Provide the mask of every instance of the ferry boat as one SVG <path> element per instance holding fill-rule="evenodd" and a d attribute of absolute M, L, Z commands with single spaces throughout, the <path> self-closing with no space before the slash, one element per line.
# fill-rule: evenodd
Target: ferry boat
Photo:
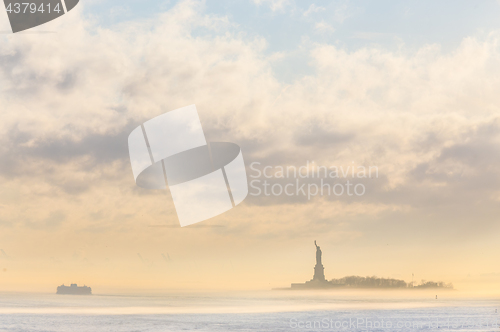
<path fill-rule="evenodd" d="M 62 285 L 57 287 L 57 293 L 55 294 L 60 294 L 81 295 L 92 295 L 91 288 L 86 286 L 85 285 L 80 287 L 76 284 L 72 284 L 69 286 L 65 286 L 64 284 Z"/>

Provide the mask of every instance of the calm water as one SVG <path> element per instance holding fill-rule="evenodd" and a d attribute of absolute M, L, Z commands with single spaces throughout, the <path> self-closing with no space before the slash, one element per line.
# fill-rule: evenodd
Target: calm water
<path fill-rule="evenodd" d="M 347 292 L 329 293 L 275 291 L 273 292 L 221 293 L 176 293 L 163 295 L 137 296 L 102 295 L 82 296 L 16 293 L 0 293 L 0 331 L 162 331 L 376 331 L 499 331 L 500 318 L 496 310 L 500 311 L 500 299 L 464 299 L 453 293 L 441 295 L 437 301 L 434 294 L 416 293 Z"/>

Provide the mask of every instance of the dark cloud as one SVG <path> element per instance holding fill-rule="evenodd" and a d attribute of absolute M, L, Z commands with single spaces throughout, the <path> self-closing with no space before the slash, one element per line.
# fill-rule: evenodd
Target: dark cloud
<path fill-rule="evenodd" d="M 80 140 L 76 141 L 67 139 L 48 139 L 38 141 L 34 147 L 30 147 L 22 148 L 20 152 L 30 156 L 60 162 L 66 162 L 76 157 L 85 156 L 91 156 L 95 163 L 107 163 L 115 160 L 128 158 L 128 142 L 127 138 L 130 133 L 137 125 L 130 123 L 121 129 L 116 133 L 108 133 L 104 134 L 96 133 L 90 133 Z"/>
<path fill-rule="evenodd" d="M 301 126 L 295 129 L 294 140 L 297 145 L 301 147 L 330 148 L 339 144 L 344 144 L 351 141 L 355 138 L 355 134 L 351 132 L 349 133 L 341 132 L 337 131 L 333 128 L 324 129 L 320 124 L 314 123 L 307 126 Z"/>
<path fill-rule="evenodd" d="M 456 144 L 450 147 L 443 149 L 438 161 L 442 162 L 448 160 L 473 167 L 489 167 L 496 164 L 500 159 L 500 145 L 495 142 L 474 139 L 472 142 L 469 142 L 460 144 Z"/>
<path fill-rule="evenodd" d="M 6 94 L 12 98 L 21 100 L 26 98 L 39 97 L 39 93 L 48 87 L 56 88 L 52 93 L 66 93 L 78 87 L 78 76 L 85 70 L 83 66 L 75 65 L 73 67 L 63 68 L 59 71 L 44 71 L 37 68 L 30 63 L 29 57 L 31 51 L 28 46 L 22 47 L 18 45 L 13 52 L 6 54 L 0 54 L 0 79 L 7 83 Z"/>
<path fill-rule="evenodd" d="M 500 187 L 500 170 L 498 166 L 500 159 L 500 128 L 496 119 L 464 134 L 458 139 L 456 143 L 441 149 L 439 155 L 431 160 L 418 164 L 410 173 L 410 179 L 424 184 L 441 186 L 440 191 L 452 190 L 448 194 L 456 199 L 464 195 L 473 201 L 483 200 Z M 473 195 L 466 194 L 473 193 Z"/>
<path fill-rule="evenodd" d="M 48 77 L 45 77 L 25 62 L 26 58 L 27 50 L 17 49 L 15 51 L 9 54 L 0 55 L 0 79 L 3 75 L 4 80 L 7 84 L 6 93 L 11 96 L 17 98 L 24 98 L 36 95 L 47 82 Z"/>
<path fill-rule="evenodd" d="M 76 87 L 78 82 L 77 81 L 78 75 L 77 71 L 71 71 L 64 73 L 61 80 L 56 84 L 57 89 L 61 91 L 62 92 L 66 92 L 71 90 Z"/>
<path fill-rule="evenodd" d="M 91 159 L 85 163 L 82 168 L 89 170 L 98 165 L 109 163 L 118 160 L 128 160 L 128 135 L 136 125 L 130 122 L 116 132 L 104 133 L 89 133 L 82 138 L 77 140 L 70 138 L 46 137 L 35 137 L 31 133 L 20 130 L 17 126 L 12 128 L 8 133 L 4 139 L 3 149 L 1 149 L 2 163 L 0 163 L 0 174 L 6 177 L 27 176 L 38 173 L 35 169 L 40 162 L 50 162 L 55 165 L 59 165 L 77 160 L 82 157 L 87 156 Z"/>

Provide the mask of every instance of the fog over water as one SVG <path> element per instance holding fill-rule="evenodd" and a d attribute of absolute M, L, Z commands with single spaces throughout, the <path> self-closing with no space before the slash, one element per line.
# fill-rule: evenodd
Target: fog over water
<path fill-rule="evenodd" d="M 386 325 L 391 324 L 395 329 L 399 323 L 401 330 L 411 325 L 411 330 L 441 331 L 448 326 L 460 324 L 458 330 L 475 331 L 493 331 L 498 324 L 500 300 L 496 298 L 480 297 L 455 291 L 362 291 L 344 290 L 326 292 L 304 291 L 216 292 L 177 292 L 143 295 L 138 294 L 120 295 L 62 296 L 38 293 L 0 293 L 0 331 L 129 331 L 131 327 L 141 331 L 176 331 L 180 329 L 210 331 L 263 331 L 314 330 L 328 330 L 365 331 L 370 330 L 370 323 L 378 331 L 393 331 Z M 349 328 L 341 326 L 351 324 Z"/>

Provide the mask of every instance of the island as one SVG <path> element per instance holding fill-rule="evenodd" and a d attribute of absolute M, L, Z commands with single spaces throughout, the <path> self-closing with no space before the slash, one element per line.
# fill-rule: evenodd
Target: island
<path fill-rule="evenodd" d="M 314 270 L 313 278 L 305 283 L 292 283 L 290 288 L 276 288 L 281 290 L 286 289 L 298 290 L 309 289 L 323 289 L 346 288 L 356 289 L 360 288 L 405 289 L 433 289 L 437 288 L 442 289 L 453 289 L 453 285 L 450 283 L 438 282 L 422 280 L 422 283 L 416 285 L 414 282 L 406 283 L 404 280 L 388 278 L 379 278 L 375 276 L 369 276 L 365 277 L 357 276 L 348 276 L 338 279 L 326 280 L 324 272 L 324 267 L 322 263 L 322 252 L 320 246 L 314 241 L 316 249 L 316 263 Z"/>

